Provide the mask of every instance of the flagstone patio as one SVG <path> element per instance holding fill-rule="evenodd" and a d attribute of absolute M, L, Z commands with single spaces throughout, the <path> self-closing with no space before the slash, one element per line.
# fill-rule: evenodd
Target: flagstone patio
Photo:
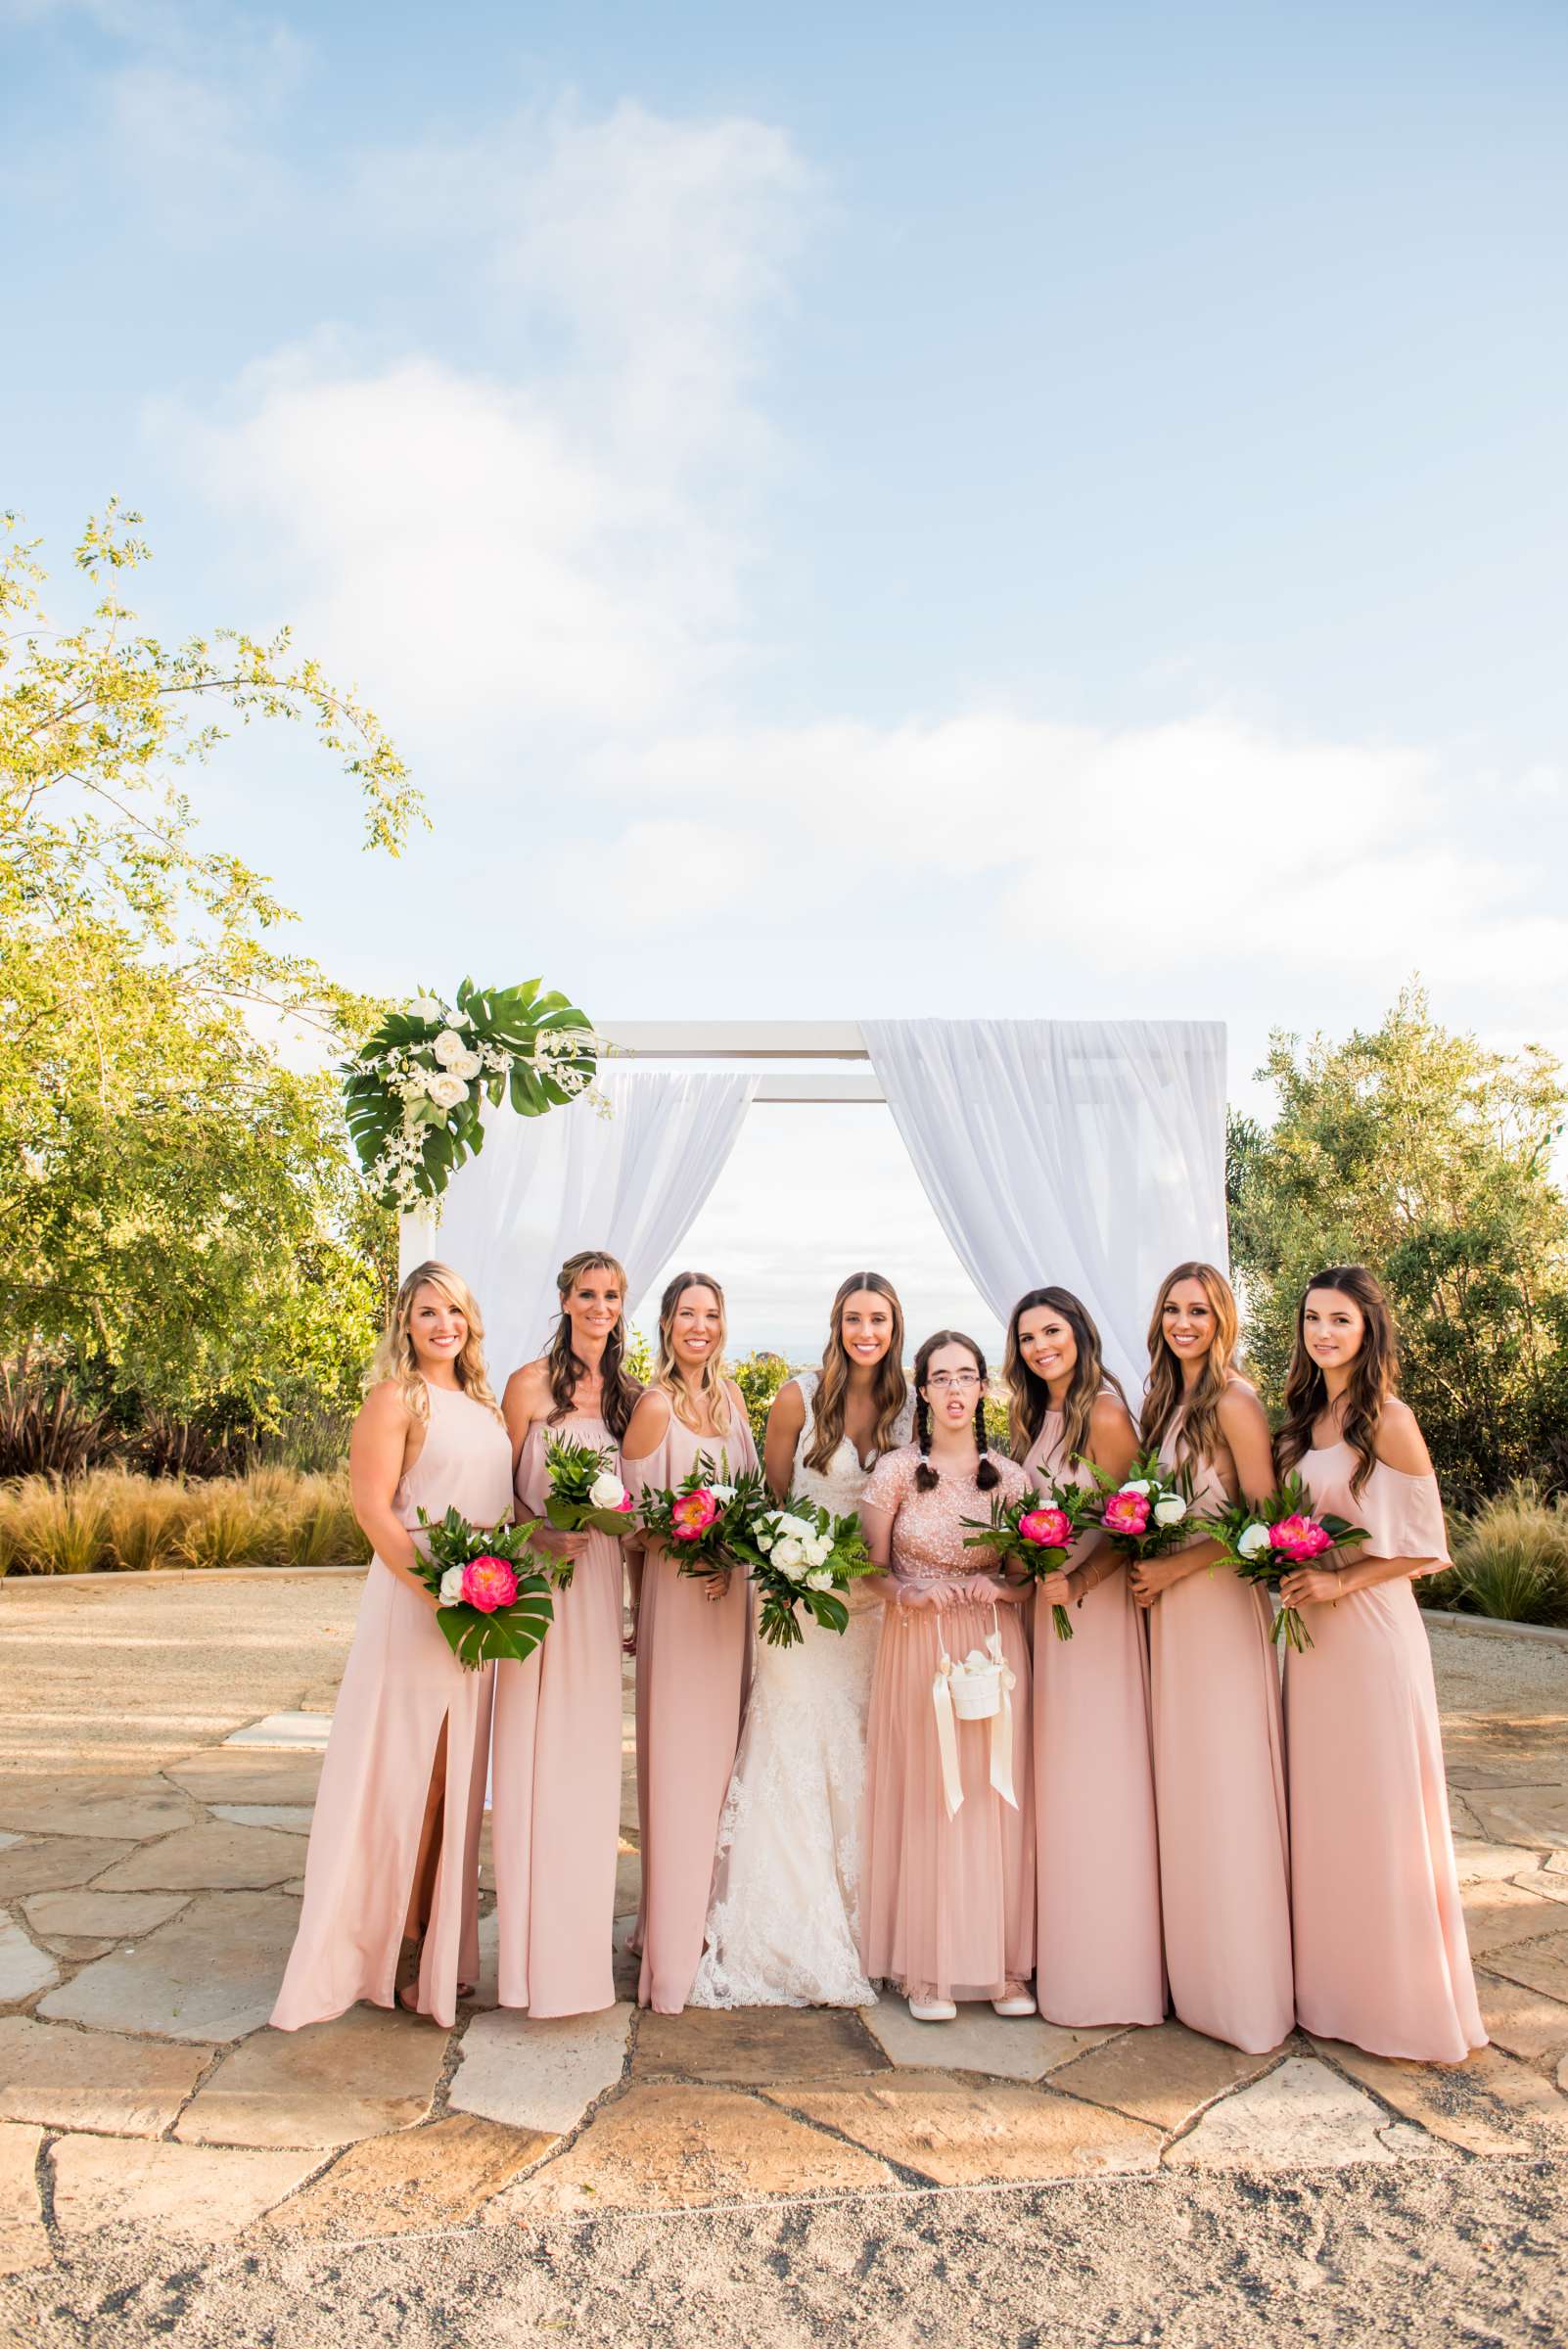
<path fill-rule="evenodd" d="M 1451 2071 L 1384 2061 L 1299 2034 L 1256 2058 L 1183 2029 L 1073 2031 L 968 2007 L 950 2027 L 919 2026 L 895 1997 L 866 2009 L 639 2015 L 624 1943 L 637 1894 L 634 1798 L 623 1811 L 616 2007 L 578 2020 L 536 2023 L 494 2006 L 493 1960 L 452 2033 L 371 2007 L 291 2036 L 265 2026 L 294 1926 L 321 1736 L 358 1596 L 355 1578 L 275 1573 L 0 1586 L 0 2275 L 16 2275 L 116 2230 L 203 2244 L 283 2237 L 346 2240 L 469 2226 L 524 2227 L 572 2211 L 685 2209 L 921 2187 L 1095 2179 L 1139 2172 L 1455 2163 L 1568 2146 L 1568 1645 L 1507 1640 L 1435 1626 L 1460 1873 L 1492 2048 Z"/>

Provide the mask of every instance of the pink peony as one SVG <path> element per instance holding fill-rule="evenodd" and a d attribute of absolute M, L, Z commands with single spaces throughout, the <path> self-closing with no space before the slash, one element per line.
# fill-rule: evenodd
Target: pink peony
<path fill-rule="evenodd" d="M 1141 1536 L 1148 1527 L 1150 1512 L 1150 1497 L 1146 1494 L 1123 1490 L 1113 1495 L 1105 1504 L 1102 1520 L 1106 1532 L 1134 1537 Z"/>
<path fill-rule="evenodd" d="M 630 1492 L 623 1492 L 621 1501 L 616 1504 L 616 1512 L 621 1513 L 629 1512 L 633 1505 Z"/>
<path fill-rule="evenodd" d="M 1038 1546 L 1049 1548 L 1067 1548 L 1073 1540 L 1071 1524 L 1066 1512 L 1054 1507 L 1042 1507 L 1026 1512 L 1018 1519 L 1018 1533 L 1023 1540 Z"/>
<path fill-rule="evenodd" d="M 671 1507 L 672 1533 L 676 1540 L 695 1541 L 716 1520 L 719 1505 L 711 1490 L 700 1487 L 690 1493 L 677 1497 Z"/>
<path fill-rule="evenodd" d="M 514 1569 L 506 1560 L 487 1554 L 470 1561 L 463 1570 L 462 1596 L 464 1601 L 486 1614 L 513 1603 L 517 1594 L 517 1577 Z"/>
<path fill-rule="evenodd" d="M 1333 1547 L 1332 1539 L 1321 1525 L 1309 1516 L 1298 1513 L 1282 1519 L 1269 1528 L 1269 1541 L 1271 1545 L 1299 1564 L 1307 1562 Z"/>

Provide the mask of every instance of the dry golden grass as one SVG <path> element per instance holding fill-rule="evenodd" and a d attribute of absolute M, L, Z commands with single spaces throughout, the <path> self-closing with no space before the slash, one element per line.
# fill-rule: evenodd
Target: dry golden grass
<path fill-rule="evenodd" d="M 19 1479 L 0 1486 L 0 1574 L 59 1575 L 100 1571 L 142 1571 L 157 1567 L 211 1568 L 352 1563 L 368 1558 L 369 1548 L 351 1513 L 346 1472 L 302 1474 L 274 1466 L 241 1477 L 193 1483 L 100 1470 L 65 1487 L 41 1476 Z"/>

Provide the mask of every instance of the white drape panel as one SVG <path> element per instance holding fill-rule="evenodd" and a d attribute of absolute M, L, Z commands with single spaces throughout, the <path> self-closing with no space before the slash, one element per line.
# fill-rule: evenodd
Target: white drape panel
<path fill-rule="evenodd" d="M 1174 1264 L 1190 1257 L 1228 1267 L 1224 1187 L 1225 1031 L 1218 1022 L 861 1021 L 869 1055 L 931 1203 L 974 1283 L 1002 1323 L 1027 1288 L 1057 1283 L 1081 1297 L 1101 1329 L 1106 1359 L 1137 1399 L 1147 1370 L 1146 1326 L 1157 1285 Z"/>
<path fill-rule="evenodd" d="M 610 1064 L 599 1076 L 616 1113 L 608 1120 L 580 1101 L 537 1119 L 519 1118 L 505 1106 L 486 1112 L 484 1149 L 455 1174 L 444 1195 L 439 1222 L 427 1216 L 404 1218 L 399 1235 L 402 1272 L 431 1256 L 451 1265 L 470 1285 L 484 1316 L 486 1359 L 496 1392 L 514 1367 L 542 1351 L 559 1307 L 554 1275 L 564 1260 L 581 1246 L 603 1246 L 627 1268 L 629 1313 L 660 1267 L 675 1252 L 730 1155 L 758 1082 L 754 1077 L 640 1071 Z"/>

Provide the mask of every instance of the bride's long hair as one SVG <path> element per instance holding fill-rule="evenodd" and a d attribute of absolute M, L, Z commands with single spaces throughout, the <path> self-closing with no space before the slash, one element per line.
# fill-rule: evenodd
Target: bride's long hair
<path fill-rule="evenodd" d="M 851 1297 L 867 1291 L 888 1301 L 893 1330 L 888 1351 L 876 1366 L 872 1392 L 877 1413 L 874 1446 L 878 1457 L 891 1448 L 898 1421 L 907 1403 L 908 1387 L 902 1361 L 905 1327 L 900 1301 L 891 1281 L 872 1270 L 850 1274 L 836 1293 L 831 1310 L 829 1334 L 822 1358 L 821 1372 L 810 1405 L 813 1431 L 810 1445 L 804 1456 L 807 1466 L 826 1473 L 844 1438 L 848 1388 L 851 1366 L 843 1333 L 844 1313 Z"/>

